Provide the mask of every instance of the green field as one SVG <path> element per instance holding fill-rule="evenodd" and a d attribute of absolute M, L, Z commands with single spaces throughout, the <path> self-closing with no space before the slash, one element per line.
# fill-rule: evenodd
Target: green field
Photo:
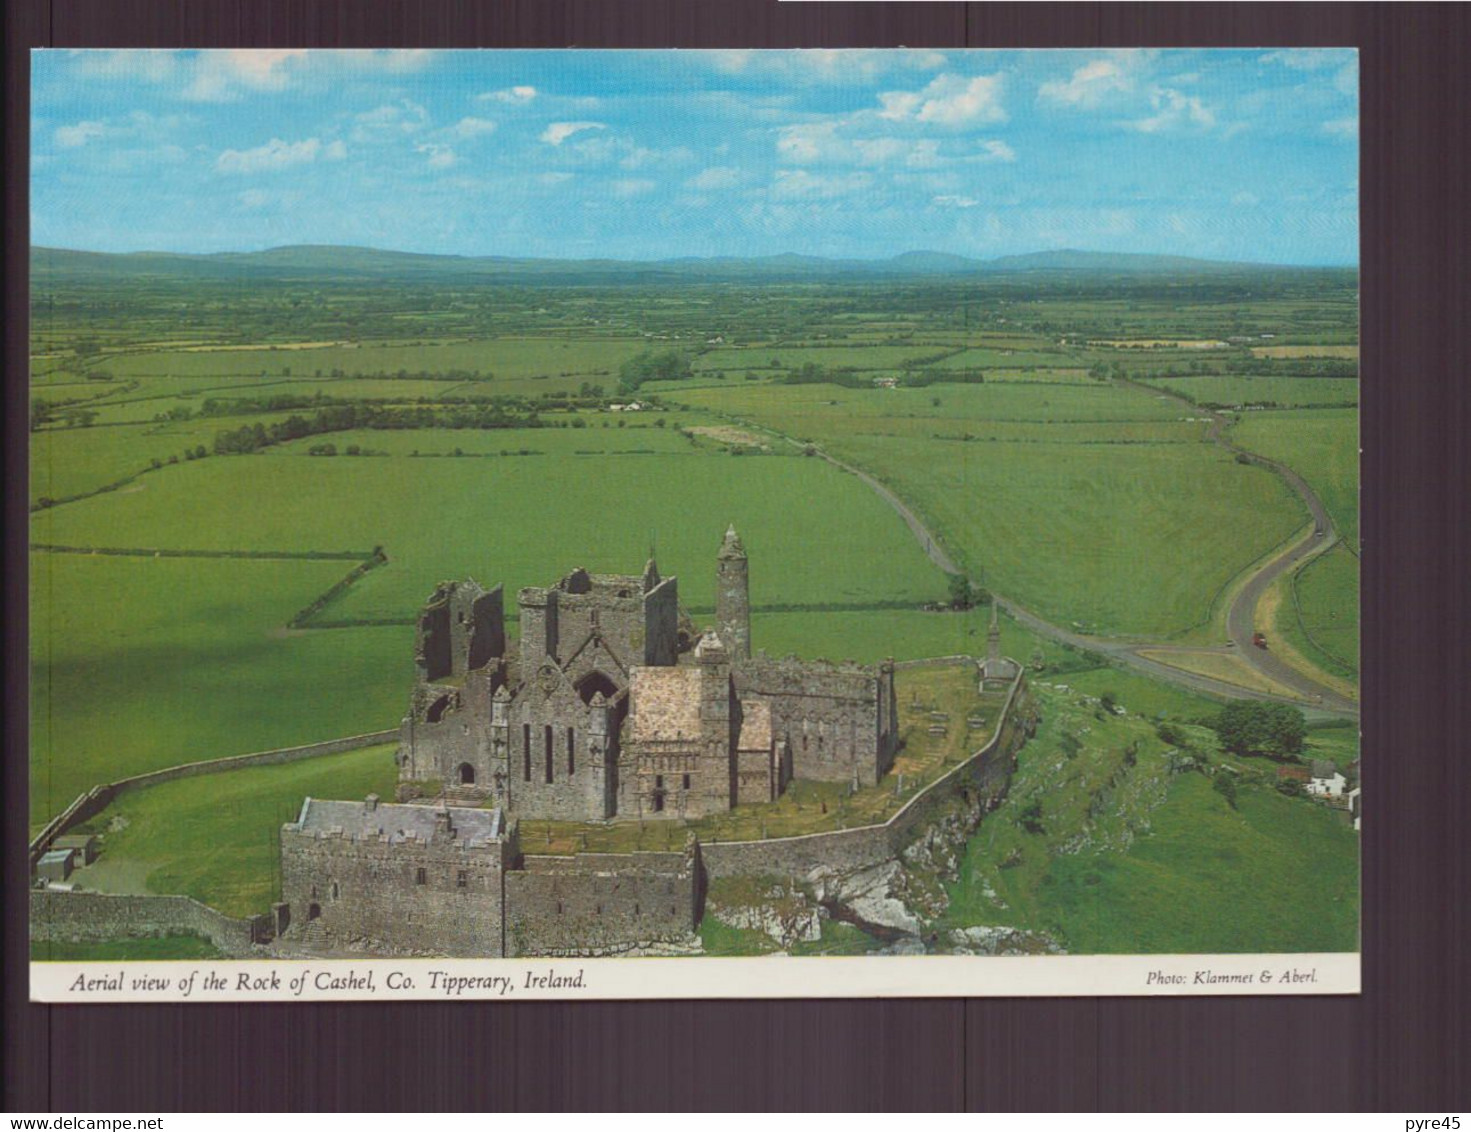
<path fill-rule="evenodd" d="M 1297 468 L 1322 493 L 1347 540 L 1357 538 L 1356 383 L 1330 361 L 1252 357 L 1248 344 L 1353 344 L 1356 310 L 1353 276 L 1262 272 L 1245 281 L 933 280 L 519 286 L 462 279 L 236 281 L 96 278 L 45 262 L 37 283 L 45 317 L 33 321 L 34 395 L 51 403 L 31 435 L 30 472 L 31 542 L 73 547 L 301 554 L 382 550 L 387 559 L 297 630 L 285 625 L 357 564 L 348 560 L 31 553 L 32 827 L 93 784 L 164 766 L 394 726 L 412 684 L 413 614 L 439 580 L 467 576 L 508 589 L 550 583 L 573 568 L 637 572 L 652 548 L 698 623 L 708 623 L 718 537 L 734 521 L 751 555 L 754 645 L 771 653 L 872 660 L 985 651 L 986 610 L 926 612 L 949 588 L 895 512 L 862 482 L 803 450 L 809 443 L 882 479 L 925 519 L 972 578 L 1066 628 L 1213 644 L 1210 610 L 1237 574 L 1305 523 L 1302 507 L 1278 478 L 1209 444 L 1204 416 L 1124 377 L 1206 400 L 1345 404 L 1345 408 L 1242 412 L 1231 439 Z M 1044 724 L 1007 803 L 981 826 L 951 908 L 957 923 L 1004 923 L 983 887 L 1002 895 L 1019 926 L 1051 931 L 1075 950 L 1296 943 L 1352 947 L 1354 840 L 1322 809 L 1248 784 L 1232 811 L 1199 773 L 1172 774 L 1151 719 L 1200 720 L 1212 702 L 1033 636 L 1006 621 L 1004 651 L 1042 668 Z M 265 910 L 275 882 L 275 830 L 307 793 L 348 798 L 393 787 L 387 749 L 189 780 L 125 795 L 112 810 L 100 876 L 124 891 L 183 891 L 235 914 Z M 360 410 L 412 406 L 424 419 L 273 443 L 253 455 L 214 454 L 219 435 L 317 409 L 263 411 L 246 399 L 323 396 Z M 1325 651 L 1356 653 L 1357 561 L 1335 549 L 1296 579 L 1304 622 Z M 623 363 L 649 351 L 689 361 L 691 377 L 619 388 Z M 1237 336 L 1230 350 L 1090 348 L 1089 339 L 1214 340 Z M 859 953 L 873 942 L 844 923 L 802 952 Z M 1357 755 L 1351 734 L 1314 732 L 1314 750 L 1344 763 Z M 518 427 L 442 428 L 451 416 L 488 409 Z M 780 383 L 809 363 L 864 386 Z M 706 922 L 711 953 L 764 946 Z M 1040 798 L 1051 833 L 1027 834 L 1017 815 Z M 1107 692 L 1132 714 L 1102 716 L 1082 699 Z M 608 405 L 638 399 L 654 410 L 615 414 Z M 965 382 L 924 384 L 946 370 Z M 872 388 L 882 374 L 912 385 Z"/>
<path fill-rule="evenodd" d="M 1347 546 L 1340 544 L 1302 566 L 1290 581 L 1288 605 L 1278 613 L 1278 626 L 1285 624 L 1291 642 L 1302 653 L 1329 672 L 1357 678 L 1359 668 L 1359 609 L 1360 563 Z"/>
<path fill-rule="evenodd" d="M 99 862 L 76 874 L 77 882 L 106 891 L 143 891 L 186 894 L 231 916 L 242 917 L 267 912 L 278 891 L 279 828 L 299 815 L 304 797 L 361 798 L 372 792 L 391 799 L 397 776 L 391 744 L 280 765 L 248 768 L 170 782 L 123 794 L 105 813 L 103 820 L 120 829 L 105 833 Z"/>
<path fill-rule="evenodd" d="M 215 457 L 155 474 L 145 492 L 112 493 L 35 514 L 31 523 L 33 541 L 72 546 L 132 546 L 222 550 L 335 550 L 384 546 L 390 563 L 363 580 L 333 612 L 339 618 L 411 618 L 438 580 L 468 576 L 515 589 L 553 581 L 577 565 L 604 572 L 638 572 L 654 545 L 664 570 L 682 575 L 681 597 L 688 608 L 713 605 L 714 552 L 727 523 L 735 523 L 753 556 L 752 597 L 755 606 L 935 600 L 945 593 L 944 578 L 924 557 L 891 508 L 831 465 L 795 455 L 737 458 L 707 449 L 692 455 L 688 442 L 666 430 L 645 430 L 651 454 L 634 453 L 614 459 L 577 458 L 579 448 L 594 449 L 600 431 L 570 430 L 501 430 L 469 436 L 533 455 L 470 459 L 306 457 L 306 440 L 256 456 Z M 452 434 L 417 432 L 416 444 L 446 448 L 461 442 Z M 368 508 L 344 508 L 343 499 L 372 500 Z M 793 528 L 804 531 L 800 547 L 790 539 Z"/>
<path fill-rule="evenodd" d="M 168 936 L 88 942 L 31 940 L 29 957 L 33 961 L 71 961 L 75 962 L 188 960 L 221 958 L 221 954 L 209 941 L 195 936 Z"/>
<path fill-rule="evenodd" d="M 944 925 L 1001 924 L 1047 932 L 1075 953 L 1170 953 L 1350 951 L 1358 949 L 1357 837 L 1342 816 L 1307 800 L 1283 797 L 1269 786 L 1242 782 L 1233 809 L 1199 770 L 1172 770 L 1164 746 L 1145 722 L 1134 717 L 1101 716 L 1071 695 L 1039 689 L 1044 719 L 1037 737 L 1023 749 L 1008 798 L 985 822 L 969 845 L 960 880 L 947 887 L 952 901 Z M 1192 756 L 1210 765 L 1215 756 L 1212 733 L 1187 727 Z"/>
<path fill-rule="evenodd" d="M 1199 404 L 1232 406 L 1239 405 L 1272 405 L 1288 408 L 1303 406 L 1358 405 L 1359 382 L 1352 378 L 1301 378 L 1258 376 L 1198 376 L 1150 378 L 1149 383 L 1185 397 Z"/>
<path fill-rule="evenodd" d="M 31 824 L 38 825 L 92 785 L 180 763 L 318 741 L 395 726 L 402 714 L 412 677 L 412 627 L 285 633 L 285 620 L 343 574 L 349 563 L 145 558 L 36 553 L 31 556 Z"/>
<path fill-rule="evenodd" d="M 1073 443 L 1073 420 L 1106 430 L 1114 420 L 1176 420 L 1180 408 L 1146 393 L 1110 387 L 1048 388 L 985 385 L 878 390 L 775 386 L 685 393 L 683 399 L 819 443 L 826 451 L 874 472 L 927 518 L 970 573 L 1052 621 L 1101 633 L 1174 638 L 1203 627 L 1218 593 L 1235 575 L 1302 525 L 1301 505 L 1278 478 L 1260 469 L 1236 464 L 1221 449 L 1203 444 Z M 987 439 L 1000 420 L 1028 433 L 1031 442 L 964 443 L 945 438 L 968 433 Z"/>
<path fill-rule="evenodd" d="M 1342 539 L 1357 547 L 1359 482 L 1358 413 L 1353 409 L 1327 409 L 1319 410 L 1271 411 L 1246 413 L 1232 430 L 1231 437 L 1241 447 L 1288 464 L 1306 479 L 1322 499 Z"/>

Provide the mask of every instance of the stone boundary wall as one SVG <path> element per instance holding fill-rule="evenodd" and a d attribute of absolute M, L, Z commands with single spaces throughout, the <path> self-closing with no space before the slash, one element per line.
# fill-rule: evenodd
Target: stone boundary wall
<path fill-rule="evenodd" d="M 970 655 L 952 655 L 948 656 L 900 661 L 893 662 L 896 671 L 912 670 L 925 667 L 938 667 L 959 666 L 969 664 L 974 665 L 979 663 L 978 659 Z"/>
<path fill-rule="evenodd" d="M 1009 769 L 1009 755 L 1015 750 L 1021 726 L 1013 717 L 1013 708 L 1024 691 L 1024 676 L 1020 670 L 1008 693 L 995 734 L 980 749 L 910 799 L 895 815 L 882 824 L 794 837 L 735 842 L 702 842 L 701 850 L 708 876 L 712 879 L 735 876 L 771 874 L 797 877 L 821 867 L 849 870 L 873 866 L 896 858 L 908 834 L 936 810 L 967 788 L 994 786 L 998 769 Z"/>
<path fill-rule="evenodd" d="M 524 868 L 505 872 L 506 956 L 579 957 L 656 949 L 667 944 L 688 945 L 699 923 L 702 892 L 700 850 L 693 846 L 683 853 L 581 854 L 571 858 L 527 855 L 523 860 Z"/>
<path fill-rule="evenodd" d="M 51 820 L 31 842 L 29 848 L 29 864 L 32 868 L 57 837 L 106 809 L 117 796 L 127 791 L 188 777 L 218 773 L 250 766 L 280 764 L 338 753 L 397 740 L 400 732 L 396 728 L 294 747 L 284 748 L 182 764 L 95 786 L 77 798 L 60 814 Z"/>
<path fill-rule="evenodd" d="M 234 959 L 256 954 L 256 944 L 265 938 L 268 918 L 234 919 L 184 895 L 119 895 L 83 892 L 32 890 L 29 895 L 30 939 L 49 941 L 110 941 L 125 937 L 135 938 L 190 934 L 208 939 L 219 951 Z"/>

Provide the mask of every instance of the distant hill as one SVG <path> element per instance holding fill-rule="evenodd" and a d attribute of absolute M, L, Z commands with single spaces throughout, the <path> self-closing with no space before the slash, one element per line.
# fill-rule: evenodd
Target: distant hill
<path fill-rule="evenodd" d="M 569 260 L 493 256 L 471 257 L 327 245 L 291 245 L 259 251 L 199 255 L 155 252 L 105 253 L 38 247 L 30 249 L 33 281 L 141 278 L 227 279 L 234 278 L 381 280 L 402 279 L 491 282 L 595 283 L 681 281 L 773 281 L 845 277 L 984 276 L 1029 273 L 1084 276 L 1131 276 L 1226 274 L 1259 271 L 1306 271 L 1315 269 L 1236 263 L 1160 255 L 1054 250 L 982 260 L 944 252 L 916 250 L 877 260 L 839 259 L 793 254 L 753 257 L 691 257 L 649 261 L 603 259 Z"/>

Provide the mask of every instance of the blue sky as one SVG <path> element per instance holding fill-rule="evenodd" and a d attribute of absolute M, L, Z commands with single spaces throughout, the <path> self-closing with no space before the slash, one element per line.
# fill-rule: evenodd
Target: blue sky
<path fill-rule="evenodd" d="M 32 243 L 94 250 L 212 252 L 304 243 L 349 244 L 438 253 L 628 259 L 784 253 L 880 258 L 920 248 L 987 257 L 1057 248 L 1152 252 L 1277 263 L 1357 263 L 1357 56 L 1352 50 L 915 51 L 502 51 L 43 51 L 33 54 Z"/>

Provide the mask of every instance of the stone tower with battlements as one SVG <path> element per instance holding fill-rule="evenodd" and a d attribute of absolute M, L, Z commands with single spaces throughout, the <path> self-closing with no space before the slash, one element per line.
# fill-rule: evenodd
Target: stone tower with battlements
<path fill-rule="evenodd" d="M 751 636 L 748 559 L 739 537 L 732 524 L 727 531 L 717 557 L 716 629 L 730 660 L 738 663 L 751 658 Z"/>

